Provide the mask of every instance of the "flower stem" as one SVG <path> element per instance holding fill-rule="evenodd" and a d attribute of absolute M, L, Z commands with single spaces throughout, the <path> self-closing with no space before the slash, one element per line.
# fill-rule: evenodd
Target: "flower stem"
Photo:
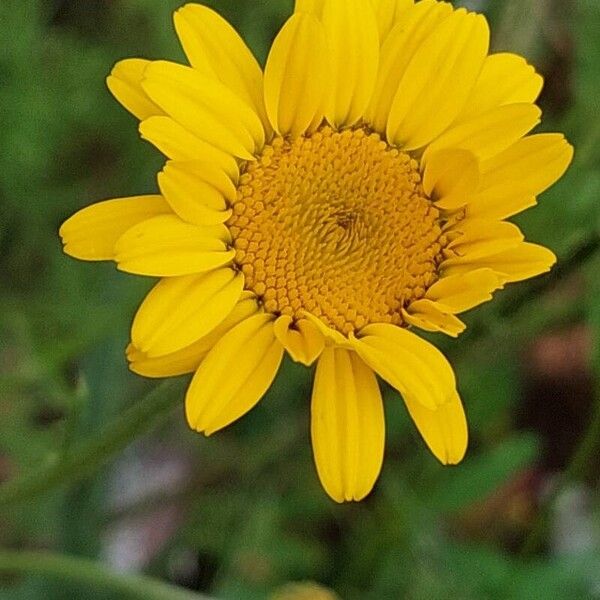
<path fill-rule="evenodd" d="M 27 575 L 41 576 L 70 581 L 90 586 L 94 589 L 111 591 L 117 594 L 119 598 L 125 598 L 145 600 L 210 600 L 205 596 L 165 583 L 159 580 L 143 576 L 116 573 L 101 564 L 91 560 L 46 552 L 18 551 L 0 551 L 0 575 Z"/>
<path fill-rule="evenodd" d="M 181 403 L 184 383 L 180 380 L 170 380 L 159 385 L 142 399 L 126 410 L 121 415 L 92 438 L 72 448 L 61 457 L 0 486 L 0 507 L 29 500 L 62 484 L 75 481 L 91 474 L 138 437 L 150 431 L 166 420 L 175 406 Z"/>

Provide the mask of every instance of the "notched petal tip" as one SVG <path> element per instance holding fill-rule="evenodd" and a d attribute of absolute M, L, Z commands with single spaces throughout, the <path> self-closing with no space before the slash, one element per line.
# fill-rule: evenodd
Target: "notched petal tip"
<path fill-rule="evenodd" d="M 401 393 L 405 400 L 409 399 L 430 410 L 434 410 L 446 402 L 449 394 L 455 389 L 456 383 L 454 372 L 447 360 L 435 346 L 406 329 L 390 324 L 380 323 L 369 325 L 362 329 L 358 338 L 351 336 L 350 342 L 360 357 L 378 374 Z"/>
<path fill-rule="evenodd" d="M 118 239 L 130 228 L 148 219 L 171 212 L 165 200 L 159 195 L 148 195 L 102 201 L 82 208 L 64 222 L 59 229 L 59 234 L 64 246 L 64 252 L 77 259 L 93 261 L 114 260 L 116 255 L 115 249 Z"/>
<path fill-rule="evenodd" d="M 106 79 L 106 84 L 109 90 L 119 103 L 140 120 L 163 114 L 162 110 L 150 99 L 143 89 L 142 84 L 145 72 L 151 61 L 138 58 L 128 58 L 117 62 Z"/>
<path fill-rule="evenodd" d="M 296 138 L 313 128 L 313 124 L 322 122 L 331 79 L 330 70 L 327 58 L 327 44 L 323 27 L 315 17 L 306 13 L 295 13 L 285 24 L 275 39 L 267 59 L 264 78 L 264 94 L 266 110 L 273 129 L 283 136 L 287 135 Z"/>
<path fill-rule="evenodd" d="M 481 268 L 461 274 L 452 276 L 443 276 L 432 286 L 428 289 L 425 298 L 435 304 L 439 309 L 450 314 L 460 314 L 492 299 L 492 294 L 496 291 L 502 289 L 507 282 L 507 278 L 489 268 Z"/>
<path fill-rule="evenodd" d="M 438 304 L 427 299 L 422 299 L 412 303 L 407 309 L 402 309 L 402 314 L 407 323 L 426 331 L 443 333 L 451 337 L 456 338 L 465 331 L 466 325 L 448 310 Z"/>
<path fill-rule="evenodd" d="M 424 165 L 423 182 L 424 190 L 433 200 L 438 208 L 449 211 L 460 209 L 469 203 L 470 198 L 477 190 L 480 178 L 480 164 L 473 152 L 457 148 L 441 149 L 432 153 Z"/>
<path fill-rule="evenodd" d="M 328 326 L 320 319 L 307 311 L 300 311 L 303 317 L 313 323 L 316 327 L 323 335 L 325 339 L 326 345 L 333 345 L 344 348 L 352 349 L 352 345 L 349 339 L 335 329 Z"/>
<path fill-rule="evenodd" d="M 307 319 L 302 319 L 294 323 L 290 316 L 284 315 L 277 319 L 274 325 L 274 331 L 276 336 L 293 360 L 310 367 L 320 355 L 325 346 L 325 338 L 321 331 L 312 322 Z"/>
<path fill-rule="evenodd" d="M 315 462 L 320 481 L 330 497 L 337 502 L 360 501 L 371 491 L 379 475 L 383 461 L 385 433 L 383 406 L 380 390 L 374 373 L 355 353 L 346 349 L 329 347 L 324 350 L 317 365 L 311 404 L 311 436 Z"/>
<path fill-rule="evenodd" d="M 468 445 L 468 427 L 465 412 L 458 392 L 454 390 L 446 403 L 433 410 L 428 409 L 410 399 L 405 398 L 405 403 L 410 415 L 426 444 L 437 459 L 444 465 L 455 465 L 461 462 L 465 455 Z"/>

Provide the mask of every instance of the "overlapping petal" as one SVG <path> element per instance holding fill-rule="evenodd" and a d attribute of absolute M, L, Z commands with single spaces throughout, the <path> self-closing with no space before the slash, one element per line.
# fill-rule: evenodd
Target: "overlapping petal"
<path fill-rule="evenodd" d="M 503 288 L 505 279 L 490 269 L 479 269 L 466 273 L 453 276 L 443 277 L 426 291 L 425 298 L 435 302 L 452 314 L 460 314 L 492 299 L 492 293 Z"/>
<path fill-rule="evenodd" d="M 497 53 L 487 57 L 477 81 L 457 121 L 467 120 L 500 106 L 508 104 L 527 103 L 534 103 L 539 95 L 543 85 L 543 79 L 525 59 L 517 55 L 509 53 Z"/>
<path fill-rule="evenodd" d="M 469 151 L 480 160 L 489 159 L 505 150 L 530 131 L 540 122 L 541 112 L 537 106 L 530 104 L 523 103 L 519 104 L 511 104 L 498 107 L 451 127 L 432 143 L 428 146 L 423 155 L 422 163 L 426 164 L 427 160 L 437 151 L 450 148 L 458 148 Z"/>
<path fill-rule="evenodd" d="M 148 96 L 170 116 L 201 140 L 223 151 L 243 159 L 252 159 L 254 153 L 263 147 L 265 139 L 264 126 L 254 110 L 218 80 L 204 75 L 192 68 L 165 61 L 155 61 L 146 68 L 142 85 Z"/>
<path fill-rule="evenodd" d="M 358 338 L 351 336 L 351 344 L 365 362 L 386 381 L 400 392 L 404 398 L 408 398 L 433 410 L 447 402 L 455 389 L 455 378 L 451 367 L 441 352 L 431 344 L 405 329 L 389 324 L 371 324 L 362 329 Z"/>
<path fill-rule="evenodd" d="M 263 74 L 259 64 L 246 44 L 232 26 L 216 12 L 208 7 L 198 4 L 187 4 L 175 12 L 174 21 L 176 30 L 185 52 L 192 66 L 199 71 L 220 81 L 254 109 L 261 118 L 264 125 L 268 127 L 263 98 Z"/>
<path fill-rule="evenodd" d="M 224 268 L 204 274 L 163 279 L 148 294 L 138 310 L 132 325 L 131 338 L 134 346 L 149 357 L 163 356 L 183 349 L 214 330 L 231 312 L 241 297 L 243 286 L 243 276 L 229 268 Z"/>
<path fill-rule="evenodd" d="M 392 325 L 384 324 L 368 325 L 362 330 L 360 338 L 354 338 L 354 347 L 363 360 L 383 378 L 400 392 L 411 416 L 424 439 L 436 457 L 444 464 L 454 464 L 460 461 L 465 453 L 468 435 L 465 416 L 460 399 L 456 390 L 453 371 L 441 353 L 432 345 L 406 330 Z"/>
<path fill-rule="evenodd" d="M 295 138 L 322 122 L 330 92 L 331 72 L 327 58 L 327 44 L 323 27 L 316 17 L 308 13 L 299 13 L 292 16 L 283 27 L 275 39 L 267 60 L 265 71 L 265 103 L 268 116 L 275 131 L 281 135 L 290 135 Z"/>
<path fill-rule="evenodd" d="M 364 119 L 377 131 L 385 135 L 387 123 L 390 111 L 394 98 L 399 91 L 399 85 L 413 57 L 417 51 L 440 23 L 452 14 L 452 8 L 450 4 L 433 0 L 422 0 L 402 14 L 402 20 L 394 26 L 390 33 L 383 42 L 380 52 L 379 68 L 373 95 Z"/>
<path fill-rule="evenodd" d="M 456 337 L 466 329 L 466 325 L 450 311 L 446 310 L 436 302 L 426 298 L 422 298 L 411 303 L 407 308 L 402 311 L 403 318 L 409 324 L 424 330 L 434 332 L 441 332 L 452 337 Z"/>
<path fill-rule="evenodd" d="M 371 4 L 364 0 L 324 0 L 321 18 L 325 30 L 329 52 L 328 57 L 332 68 L 331 75 L 332 94 L 326 112 L 326 116 L 329 122 L 336 127 L 353 125 L 364 115 L 372 96 L 378 69 L 379 57 L 379 37 L 377 21 Z"/>
<path fill-rule="evenodd" d="M 411 398 L 404 398 L 409 413 L 418 430 L 431 451 L 443 465 L 453 465 L 459 463 L 464 457 L 468 443 L 468 431 L 465 413 L 459 396 L 456 391 L 450 398 L 448 402 L 434 410 L 429 409 L 421 403 L 415 401 Z"/>
<path fill-rule="evenodd" d="M 239 323 L 260 311 L 259 307 L 254 296 L 244 291 L 238 302 L 224 320 L 211 331 L 193 343 L 169 354 L 151 357 L 131 344 L 127 347 L 127 357 L 132 371 L 145 377 L 156 378 L 175 376 L 193 372 L 197 369 L 203 359 L 219 340 Z"/>
<path fill-rule="evenodd" d="M 549 271 L 556 262 L 556 257 L 552 251 L 545 247 L 535 244 L 523 242 L 504 250 L 475 257 L 467 257 L 458 261 L 443 266 L 445 274 L 449 275 L 465 273 L 472 270 L 483 268 L 489 268 L 503 276 L 507 282 L 516 282 L 531 278 Z"/>
<path fill-rule="evenodd" d="M 371 0 L 376 16 L 379 28 L 380 40 L 383 42 L 391 30 L 396 24 L 414 4 L 414 0 Z"/>
<path fill-rule="evenodd" d="M 521 139 L 496 156 L 481 164 L 482 175 L 478 191 L 470 200 L 466 211 L 469 216 L 501 219 L 509 217 L 535 204 L 537 195 L 543 192 L 562 176 L 571 162 L 573 155 L 573 149 L 562 134 L 547 133 L 529 136 Z"/>
<path fill-rule="evenodd" d="M 150 63 L 150 61 L 143 59 L 132 58 L 119 61 L 113 68 L 110 75 L 107 78 L 107 86 L 115 98 L 130 112 L 140 120 L 163 114 L 163 110 L 151 100 L 143 89 L 141 83 L 144 77 L 145 70 Z"/>
<path fill-rule="evenodd" d="M 317 359 L 323 350 L 325 345 L 325 336 L 313 322 L 307 319 L 301 319 L 294 323 L 292 318 L 286 315 L 283 315 L 276 320 L 274 327 L 275 335 L 284 347 L 293 360 L 309 366 Z"/>
<path fill-rule="evenodd" d="M 115 256 L 115 246 L 119 238 L 130 228 L 144 221 L 160 215 L 167 215 L 172 214 L 171 208 L 162 196 L 156 195 L 149 195 L 109 200 L 93 204 L 77 212 L 63 223 L 59 232 L 64 245 L 64 251 L 71 256 L 83 260 L 99 261 L 104 260 L 113 260 Z"/>
<path fill-rule="evenodd" d="M 430 287 L 423 298 L 410 304 L 403 313 L 405 320 L 410 324 L 428 331 L 438 331 L 454 337 L 458 336 L 466 327 L 464 323 L 455 316 L 491 299 L 493 291 L 503 288 L 506 278 L 490 269 L 483 268 L 455 275 L 443 277 Z"/>
<path fill-rule="evenodd" d="M 177 161 L 170 161 L 158 176 L 158 182 L 163 195 L 176 214 L 185 221 L 199 225 L 217 225 L 225 222 L 231 214 L 231 210 L 227 208 L 227 202 L 235 200 L 236 196 L 236 189 L 231 180 L 225 172 L 211 163 L 192 161 L 187 162 Z"/>
<path fill-rule="evenodd" d="M 431 154 L 425 166 L 423 177 L 423 188 L 426 194 L 435 201 L 436 207 L 448 210 L 453 210 L 461 208 L 468 204 L 479 188 L 480 172 L 479 162 L 473 153 L 466 150 L 454 148 L 440 150 Z"/>
<path fill-rule="evenodd" d="M 460 264 L 466 261 L 471 261 L 515 247 L 525 239 L 519 228 L 511 223 L 492 220 L 470 218 L 459 222 L 448 230 L 456 236 L 446 245 L 446 252 L 449 258 L 442 263 L 442 271 L 452 265 Z"/>
<path fill-rule="evenodd" d="M 325 324 L 321 319 L 305 310 L 303 314 L 305 319 L 309 321 L 314 325 L 324 338 L 328 345 L 332 344 L 338 347 L 352 349 L 353 346 L 346 336 L 337 330 Z"/>
<path fill-rule="evenodd" d="M 229 153 L 223 151 L 197 137 L 173 119 L 166 116 L 156 116 L 143 121 L 139 128 L 142 138 L 150 142 L 169 158 L 179 161 L 197 161 L 214 165 L 228 174 L 232 181 L 237 182 L 239 175 L 239 168 L 235 158 Z"/>
<path fill-rule="evenodd" d="M 225 225 L 199 226 L 184 222 L 175 215 L 161 215 L 142 222 L 130 228 L 120 237 L 115 246 L 115 260 L 120 270 L 141 275 L 161 277 L 170 277 L 205 272 L 230 263 L 235 255 L 235 251 L 228 248 L 229 232 Z"/>
<path fill-rule="evenodd" d="M 489 42 L 489 30 L 484 16 L 458 10 L 441 22 L 416 51 L 400 81 L 390 109 L 386 130 L 388 141 L 406 150 L 418 149 L 429 143 L 446 129 L 458 116 L 475 84 L 488 50 Z"/>
<path fill-rule="evenodd" d="M 283 347 L 275 336 L 273 329 L 273 316 L 268 314 L 258 314 L 244 320 L 222 337 L 208 354 L 195 373 L 186 396 L 186 415 L 191 428 L 209 435 L 233 422 L 254 407 L 270 386 L 277 372 L 283 356 Z"/>

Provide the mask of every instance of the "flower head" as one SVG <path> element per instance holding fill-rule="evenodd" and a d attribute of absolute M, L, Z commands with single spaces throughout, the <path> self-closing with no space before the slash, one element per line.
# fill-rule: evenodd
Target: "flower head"
<path fill-rule="evenodd" d="M 335 501 L 360 500 L 373 488 L 383 461 L 384 415 L 376 374 L 400 392 L 414 422 L 434 455 L 445 464 L 459 463 L 467 447 L 467 424 L 451 367 L 439 351 L 413 331 L 418 328 L 457 336 L 466 327 L 456 315 L 484 302 L 505 285 L 547 272 L 556 260 L 550 249 L 526 242 L 518 228 L 505 219 L 535 204 L 537 196 L 565 172 L 573 151 L 561 134 L 530 134 L 542 114 L 535 104 L 543 79 L 521 58 L 510 53 L 488 54 L 489 33 L 485 17 L 432 0 L 297 0 L 296 8 L 275 39 L 263 71 L 235 30 L 210 8 L 190 3 L 175 13 L 175 26 L 191 66 L 132 58 L 116 64 L 107 84 L 117 99 L 141 121 L 139 132 L 169 158 L 158 177 L 159 194 L 106 201 L 84 208 L 61 227 L 66 253 L 83 260 L 114 260 L 122 271 L 161 278 L 140 306 L 133 323 L 127 355 L 134 372 L 153 378 L 194 372 L 186 397 L 186 415 L 191 428 L 209 435 L 237 419 L 258 403 L 275 377 L 285 351 L 298 363 L 317 364 L 312 397 L 312 441 L 319 478 Z"/>

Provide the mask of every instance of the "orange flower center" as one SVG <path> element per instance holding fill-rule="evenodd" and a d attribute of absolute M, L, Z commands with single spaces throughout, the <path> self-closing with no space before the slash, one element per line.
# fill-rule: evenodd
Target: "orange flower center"
<path fill-rule="evenodd" d="M 268 312 L 302 318 L 304 310 L 320 318 L 326 324 L 347 335 L 372 322 L 403 324 L 401 309 L 420 297 L 437 279 L 437 270 L 446 241 L 441 229 L 439 212 L 423 191 L 417 163 L 409 155 L 389 146 L 377 135 L 359 129 L 336 132 L 326 125 L 315 133 L 292 141 L 277 137 L 255 162 L 248 162 L 243 170 L 232 215 L 228 222 L 236 252 L 235 262 L 244 274 L 246 287 L 257 295 Z"/>

